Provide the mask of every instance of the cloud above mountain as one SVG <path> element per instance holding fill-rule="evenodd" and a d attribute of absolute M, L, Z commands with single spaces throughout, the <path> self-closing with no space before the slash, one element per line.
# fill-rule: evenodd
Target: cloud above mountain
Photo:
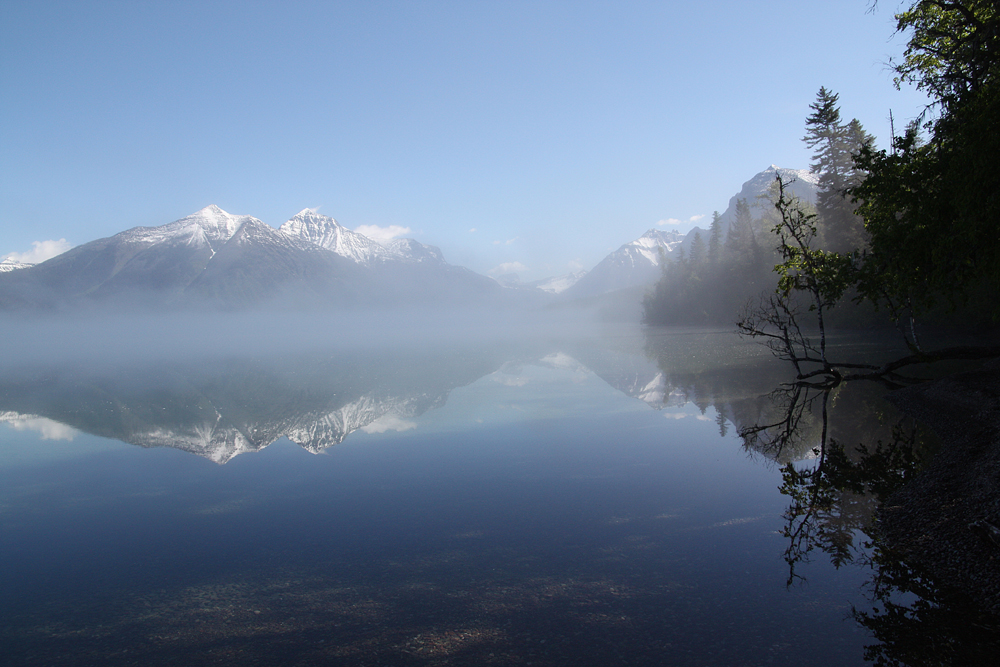
<path fill-rule="evenodd" d="M 523 272 L 528 271 L 528 267 L 517 261 L 512 262 L 506 262 L 501 264 L 489 271 L 490 275 L 501 275 L 511 273 Z"/>
<path fill-rule="evenodd" d="M 388 241 L 411 233 L 411 228 L 397 225 L 390 225 L 386 227 L 382 227 L 377 225 L 361 225 L 352 230 L 376 241 Z"/>
<path fill-rule="evenodd" d="M 690 217 L 686 220 L 682 220 L 677 218 L 669 218 L 660 220 L 655 224 L 662 227 L 667 226 L 677 228 L 693 226 L 702 219 L 706 217 L 704 214 L 697 214 Z"/>
<path fill-rule="evenodd" d="M 71 249 L 73 245 L 67 242 L 65 238 L 57 240 L 34 241 L 32 250 L 22 253 L 14 252 L 1 257 L 0 259 L 10 259 L 19 262 L 35 264 L 45 261 L 61 254 Z"/>
<path fill-rule="evenodd" d="M 380 434 L 389 431 L 403 432 L 417 427 L 416 422 L 403 419 L 396 415 L 391 414 L 387 414 L 374 421 L 359 428 L 366 433 L 376 433 Z"/>

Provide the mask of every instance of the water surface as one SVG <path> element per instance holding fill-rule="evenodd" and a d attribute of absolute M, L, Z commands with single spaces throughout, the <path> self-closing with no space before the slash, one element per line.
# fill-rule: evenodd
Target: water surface
<path fill-rule="evenodd" d="M 835 567 L 823 556 L 801 564 L 790 588 L 782 464 L 810 465 L 815 431 L 781 450 L 748 449 L 736 431 L 774 410 L 763 397 L 787 376 L 788 369 L 727 333 L 635 329 L 564 340 L 310 352 L 106 364 L 11 367 L 0 385 L 0 605 L 2 642 L 11 664 L 396 664 L 675 665 L 860 664 L 871 635 L 850 617 L 852 606 L 866 604 L 863 567 Z"/>

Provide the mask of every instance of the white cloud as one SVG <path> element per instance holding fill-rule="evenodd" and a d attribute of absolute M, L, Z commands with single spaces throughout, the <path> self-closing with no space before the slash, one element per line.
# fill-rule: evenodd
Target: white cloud
<path fill-rule="evenodd" d="M 42 440 L 63 440 L 72 441 L 78 432 L 71 427 L 47 418 L 28 415 L 10 415 L 0 420 L 6 422 L 17 431 L 33 431 L 39 433 Z"/>
<path fill-rule="evenodd" d="M 509 273 L 514 273 L 528 271 L 528 267 L 517 261 L 513 262 L 507 262 L 501 264 L 488 272 L 492 275 L 501 275 Z"/>
<path fill-rule="evenodd" d="M 65 252 L 74 246 L 67 242 L 65 238 L 57 240 L 36 241 L 32 243 L 33 249 L 24 253 L 18 253 L 16 252 L 5 255 L 2 259 L 11 259 L 15 261 L 34 264 L 40 263 Z"/>
<path fill-rule="evenodd" d="M 694 224 L 706 217 L 704 214 L 696 214 L 686 220 L 682 220 L 677 218 L 671 218 L 663 219 L 657 222 L 657 226 L 662 226 L 680 227 Z"/>
<path fill-rule="evenodd" d="M 504 386 L 517 387 L 525 386 L 529 381 L 527 377 L 509 375 L 497 372 L 490 376 L 492 380 Z"/>
<path fill-rule="evenodd" d="M 470 228 L 469 233 L 475 233 L 477 230 L 477 228 Z"/>
<path fill-rule="evenodd" d="M 387 227 L 381 227 L 377 225 L 361 225 L 353 230 L 376 241 L 387 241 L 397 237 L 412 233 L 410 227 L 404 227 L 396 225 L 391 225 Z"/>
<path fill-rule="evenodd" d="M 416 428 L 417 424 L 411 421 L 405 420 L 395 415 L 387 414 L 367 425 L 360 428 L 363 432 L 380 434 L 390 430 L 400 432 Z"/>
<path fill-rule="evenodd" d="M 568 262 L 567 266 L 572 272 L 576 272 L 584 269 L 584 265 L 580 259 L 575 259 Z"/>
<path fill-rule="evenodd" d="M 510 245 L 517 241 L 520 237 L 515 237 L 505 241 L 493 241 L 494 246 L 495 245 Z"/>
<path fill-rule="evenodd" d="M 540 360 L 541 363 L 555 368 L 575 370 L 580 367 L 580 363 L 572 357 L 562 352 L 548 354 Z"/>

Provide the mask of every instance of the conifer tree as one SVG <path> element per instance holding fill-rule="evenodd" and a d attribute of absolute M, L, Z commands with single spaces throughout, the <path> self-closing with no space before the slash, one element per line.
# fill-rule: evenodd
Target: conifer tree
<path fill-rule="evenodd" d="M 718 211 L 714 211 L 712 221 L 710 228 L 710 235 L 708 245 L 708 256 L 709 262 L 715 264 L 718 260 L 722 242 L 722 233 L 721 216 Z"/>
<path fill-rule="evenodd" d="M 809 106 L 813 111 L 806 120 L 806 134 L 802 140 L 814 151 L 811 172 L 819 176 L 817 199 L 817 209 L 821 231 L 821 242 L 824 249 L 845 252 L 858 249 L 865 245 L 864 223 L 854 212 L 854 206 L 846 195 L 847 191 L 863 179 L 863 174 L 856 169 L 853 156 L 859 154 L 864 146 L 870 145 L 873 139 L 863 128 L 858 120 L 854 119 L 846 125 L 842 123 L 838 105 L 839 95 L 820 87 L 816 101 Z"/>
<path fill-rule="evenodd" d="M 692 240 L 690 248 L 690 261 L 692 268 L 696 270 L 706 260 L 706 246 L 701 236 L 700 232 L 696 231 Z"/>

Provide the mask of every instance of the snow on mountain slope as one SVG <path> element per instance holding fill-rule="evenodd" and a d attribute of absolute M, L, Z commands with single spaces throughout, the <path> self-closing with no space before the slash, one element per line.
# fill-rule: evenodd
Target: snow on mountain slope
<path fill-rule="evenodd" d="M 445 260 L 439 248 L 421 243 L 408 238 L 386 240 L 381 243 L 394 257 L 407 260 L 419 262 L 432 262 L 444 264 Z"/>
<path fill-rule="evenodd" d="M 383 241 L 377 241 L 362 234 L 343 227 L 334 218 L 321 215 L 310 209 L 305 209 L 279 227 L 280 231 L 294 238 L 304 239 L 363 265 L 370 266 L 379 262 L 402 260 L 420 262 L 429 261 L 439 263 L 445 263 L 439 248 L 422 244 L 412 239 L 394 239 Z"/>
<path fill-rule="evenodd" d="M 607 256 L 573 286 L 565 290 L 564 295 L 570 298 L 589 297 L 625 288 L 646 285 L 656 281 L 659 277 L 660 251 L 667 255 L 682 247 L 688 249 L 697 231 L 704 242 L 708 242 L 709 232 L 696 227 L 688 233 L 650 229 L 639 238 L 622 246 Z M 720 218 L 723 236 L 735 219 L 737 203 L 741 198 L 752 206 L 768 206 L 760 198 L 770 192 L 779 174 L 784 181 L 788 192 L 806 202 L 815 203 L 818 177 L 806 170 L 780 168 L 773 164 L 744 183 L 740 191 L 730 199 L 728 207 Z"/>
<path fill-rule="evenodd" d="M 368 237 L 343 227 L 334 218 L 321 215 L 310 209 L 304 209 L 282 225 L 279 231 L 293 238 L 303 239 L 361 264 L 369 265 L 378 260 L 386 258 L 392 253 L 381 245 Z"/>
<path fill-rule="evenodd" d="M 260 222 L 251 216 L 230 214 L 213 204 L 179 220 L 156 227 L 137 227 L 124 231 L 112 238 L 128 243 L 152 245 L 186 238 L 190 244 L 208 243 L 215 251 L 218 245 L 230 239 L 244 223 L 252 220 Z"/>
<path fill-rule="evenodd" d="M 757 174 L 743 184 L 739 193 L 730 198 L 727 209 L 721 214 L 723 233 L 735 219 L 737 200 L 744 199 L 752 206 L 756 205 L 759 197 L 767 193 L 774 187 L 777 175 L 781 176 L 787 191 L 792 195 L 808 203 L 815 203 L 818 184 L 818 176 L 805 169 L 794 169 L 780 168 L 772 164 L 768 168 Z"/>
<path fill-rule="evenodd" d="M 0 262 L 0 273 L 4 273 L 17 270 L 28 268 L 35 265 L 30 263 L 19 262 L 12 259 L 5 259 Z"/>
<path fill-rule="evenodd" d="M 638 239 L 625 244 L 607 256 L 588 273 L 563 292 L 568 297 L 583 297 L 592 296 L 624 288 L 648 284 L 656 280 L 659 275 L 660 252 L 669 253 L 683 241 L 684 236 L 678 232 L 650 229 Z"/>
<path fill-rule="evenodd" d="M 573 286 L 588 272 L 585 271 L 579 271 L 570 274 L 549 278 L 529 284 L 532 286 L 543 291 L 554 294 L 558 294 Z"/>
<path fill-rule="evenodd" d="M 638 239 L 622 246 L 617 253 L 630 257 L 633 264 L 640 263 L 640 256 L 654 266 L 660 266 L 660 249 L 665 253 L 671 253 L 683 240 L 684 236 L 676 231 L 669 231 L 650 229 Z"/>

